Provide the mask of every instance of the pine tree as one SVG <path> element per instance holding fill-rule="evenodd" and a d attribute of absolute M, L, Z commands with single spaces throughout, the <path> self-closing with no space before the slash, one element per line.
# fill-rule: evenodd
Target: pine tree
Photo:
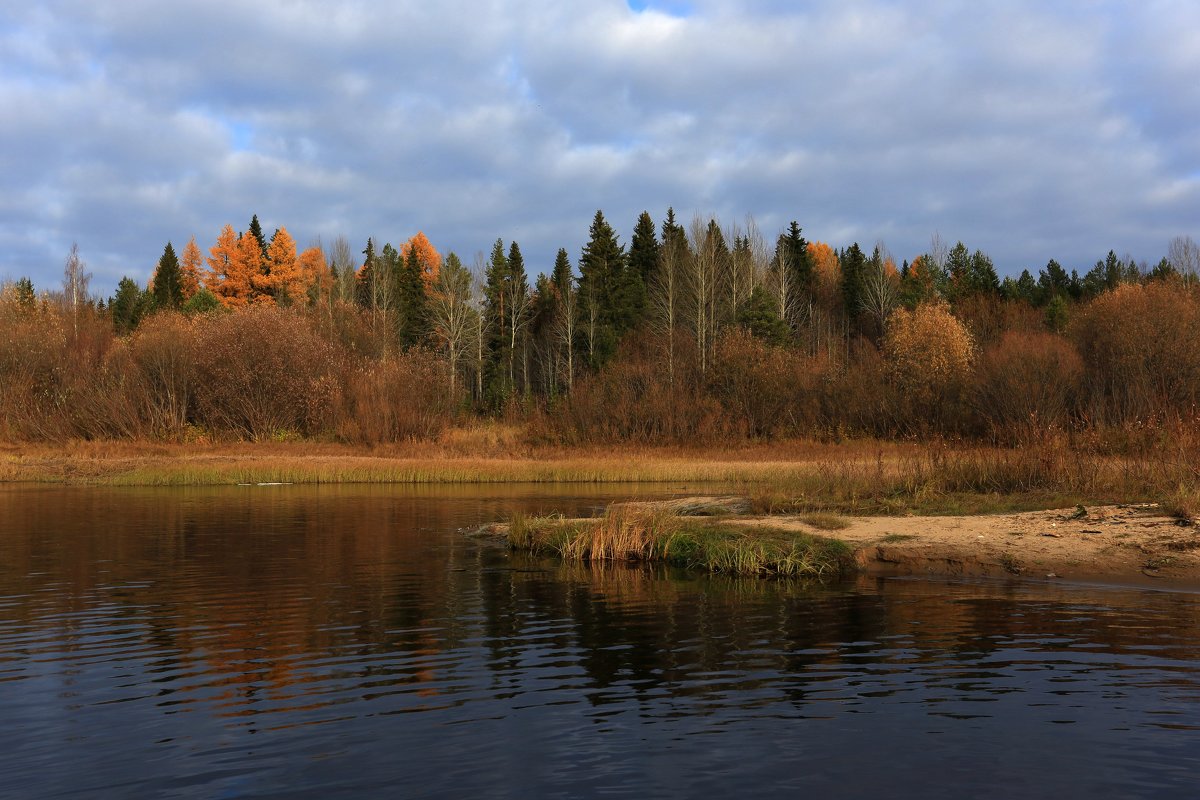
<path fill-rule="evenodd" d="M 969 294 L 998 296 L 1000 287 L 1000 281 L 991 258 L 980 250 L 976 250 L 971 257 L 969 272 Z"/>
<path fill-rule="evenodd" d="M 1039 304 L 1047 304 L 1054 296 L 1065 296 L 1070 293 L 1071 279 L 1063 267 L 1056 260 L 1051 259 L 1039 274 L 1038 283 L 1040 291 Z"/>
<path fill-rule="evenodd" d="M 178 309 L 183 305 L 184 299 L 181 284 L 181 272 L 180 265 L 172 244 L 168 241 L 160 258 L 153 279 L 153 295 L 156 307 L 160 309 Z"/>

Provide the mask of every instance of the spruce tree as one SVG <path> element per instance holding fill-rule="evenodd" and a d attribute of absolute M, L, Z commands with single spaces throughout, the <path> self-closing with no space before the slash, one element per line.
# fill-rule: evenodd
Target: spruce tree
<path fill-rule="evenodd" d="M 515 240 L 511 243 L 507 260 L 509 277 L 510 315 L 508 328 L 510 337 L 506 346 L 509 365 L 509 384 L 516 388 L 516 361 L 519 350 L 522 358 L 522 391 L 529 391 L 526 379 L 525 342 L 524 338 L 529 321 L 532 299 L 523 257 L 518 244 Z"/>
<path fill-rule="evenodd" d="M 629 266 L 641 279 L 644 285 L 649 285 L 651 279 L 658 262 L 659 250 L 659 244 L 656 234 L 656 228 L 652 218 L 648 212 L 643 211 L 637 221 L 630 244 L 628 260 Z"/>
<path fill-rule="evenodd" d="M 507 383 L 506 344 L 510 339 L 508 325 L 511 312 L 511 277 L 502 239 L 498 238 L 494 244 L 485 270 L 484 303 L 485 326 L 483 336 L 483 367 L 484 401 L 493 408 L 499 408 L 510 394 L 511 388 Z"/>
<path fill-rule="evenodd" d="M 119 334 L 128 334 L 134 330 L 153 304 L 153 296 L 139 288 L 138 284 L 132 279 L 126 276 L 122 278 L 118 285 L 117 293 L 109 300 L 109 311 L 115 331 Z"/>
<path fill-rule="evenodd" d="M 857 321 L 863 306 L 863 287 L 867 263 L 867 258 L 856 241 L 850 247 L 843 251 L 840 262 L 842 279 L 842 296 L 845 313 L 852 323 Z"/>
<path fill-rule="evenodd" d="M 411 347 L 421 343 L 427 338 L 429 322 L 428 299 L 422 274 L 422 268 L 418 254 L 414 248 L 410 248 L 400 270 L 398 284 L 399 335 L 402 346 Z"/>
<path fill-rule="evenodd" d="M 808 242 L 802 237 L 802 231 L 797 221 L 793 220 L 781 238 L 783 250 L 786 255 L 788 264 L 794 276 L 794 285 L 799 295 L 800 302 L 806 304 L 811 301 L 815 291 L 814 272 L 807 248 Z"/>
<path fill-rule="evenodd" d="M 363 308 L 374 308 L 376 298 L 373 291 L 376 285 L 377 279 L 376 272 L 378 259 L 376 255 L 373 239 L 369 237 L 366 246 L 362 252 L 365 258 L 362 268 L 358 271 L 356 287 L 356 300 L 358 305 Z"/>
<path fill-rule="evenodd" d="M 620 332 L 629 324 L 631 299 L 625 285 L 625 255 L 623 246 L 619 245 L 615 232 L 604 218 L 602 211 L 598 210 L 589 231 L 589 240 L 581 253 L 579 286 L 581 305 L 582 328 L 587 339 L 588 355 L 593 367 L 600 367 L 615 351 Z"/>
<path fill-rule="evenodd" d="M 26 277 L 22 277 L 15 283 L 15 293 L 17 305 L 24 310 L 29 310 L 33 308 L 36 297 L 33 284 L 30 278 Z"/>
<path fill-rule="evenodd" d="M 165 246 L 163 253 L 159 260 L 153 279 L 153 294 L 155 306 L 160 309 L 179 309 L 184 301 L 181 283 L 181 274 L 179 261 L 171 243 L 169 241 Z"/>
<path fill-rule="evenodd" d="M 253 236 L 258 243 L 261 251 L 263 261 L 267 261 L 268 248 L 268 244 L 263 232 L 262 227 L 256 214 L 254 214 L 248 228 L 248 233 Z"/>

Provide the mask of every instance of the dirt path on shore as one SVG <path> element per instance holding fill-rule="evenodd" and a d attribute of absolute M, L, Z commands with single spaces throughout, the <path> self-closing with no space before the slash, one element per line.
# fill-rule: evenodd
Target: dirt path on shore
<path fill-rule="evenodd" d="M 855 559 L 861 569 L 870 574 L 944 576 L 1018 576 L 1039 579 L 1095 580 L 1200 587 L 1200 529 L 1165 515 L 1156 505 L 1138 504 L 976 516 L 848 517 L 846 529 L 824 531 L 793 517 L 741 518 L 745 523 L 758 523 L 842 539 L 855 548 Z"/>

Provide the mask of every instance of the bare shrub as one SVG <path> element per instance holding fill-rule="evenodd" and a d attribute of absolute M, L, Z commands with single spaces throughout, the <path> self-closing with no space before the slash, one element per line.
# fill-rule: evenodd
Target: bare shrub
<path fill-rule="evenodd" d="M 974 391 L 974 402 L 985 428 L 1010 441 L 1020 440 L 1028 431 L 1065 426 L 1078 391 L 1083 371 L 1082 360 L 1072 344 L 1057 334 L 1009 332 L 981 355 L 976 368 Z"/>
<path fill-rule="evenodd" d="M 1119 424 L 1135 422 L 1158 415 L 1189 416 L 1200 401 L 1200 302 L 1195 293 L 1178 282 L 1153 282 L 1144 285 L 1126 284 L 1096 298 L 1077 312 L 1069 331 L 1083 358 L 1089 415 L 1093 420 Z"/>
<path fill-rule="evenodd" d="M 741 329 L 736 329 L 722 335 L 717 343 L 707 381 L 709 390 L 724 410 L 726 424 L 732 432 L 745 437 L 769 437 L 814 427 L 819 415 L 819 392 L 824 362 L 806 357 L 795 351 L 771 345 Z"/>
<path fill-rule="evenodd" d="M 129 358 L 141 382 L 135 387 L 139 394 L 134 400 L 139 405 L 147 430 L 157 436 L 170 437 L 179 435 L 185 428 L 192 412 L 196 378 L 196 346 L 197 322 L 180 314 L 172 312 L 153 315 L 142 323 L 128 342 Z"/>
<path fill-rule="evenodd" d="M 698 358 L 694 357 L 695 340 L 680 336 L 675 339 L 674 354 L 676 361 L 673 379 L 661 354 L 668 349 L 651 337 L 628 337 L 615 357 L 598 373 L 576 381 L 575 390 L 549 417 L 549 423 L 559 439 L 568 443 L 625 441 L 647 443 L 678 442 L 701 442 L 711 440 L 723 427 L 719 404 L 702 391 Z"/>
<path fill-rule="evenodd" d="M 822 395 L 822 415 L 825 426 L 834 437 L 839 439 L 846 435 L 863 433 L 875 435 L 892 430 L 890 405 L 886 399 L 890 389 L 887 379 L 887 370 L 881 354 L 876 346 L 864 337 L 859 337 L 851 345 L 849 355 L 844 362 L 829 364 L 826 372 L 825 389 Z"/>
<path fill-rule="evenodd" d="M 104 393 L 112 390 L 103 367 L 114 341 L 109 323 L 88 304 L 81 304 L 78 308 L 42 302 L 25 308 L 0 303 L 0 427 L 7 438 L 15 440 L 62 440 L 74 437 L 90 438 L 102 434 L 96 429 L 97 403 L 107 399 Z"/>
<path fill-rule="evenodd" d="M 346 382 L 346 412 L 338 422 L 338 433 L 341 438 L 361 444 L 375 444 L 436 438 L 452 421 L 453 407 L 450 402 L 447 372 L 441 360 L 428 351 L 414 350 L 376 361 L 367 361 L 351 371 Z"/>
<path fill-rule="evenodd" d="M 233 313 L 206 317 L 199 323 L 195 361 L 196 373 L 195 398 L 197 419 L 208 428 L 258 440 L 297 434 L 312 435 L 328 428 L 340 394 L 337 351 L 314 332 L 300 315 L 281 309 L 267 306 L 247 308 Z"/>

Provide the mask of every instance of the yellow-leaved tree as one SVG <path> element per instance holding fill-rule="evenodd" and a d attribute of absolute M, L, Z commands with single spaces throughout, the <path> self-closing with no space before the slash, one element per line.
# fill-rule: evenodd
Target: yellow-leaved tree
<path fill-rule="evenodd" d="M 954 424 L 960 417 L 976 349 L 970 332 L 944 302 L 925 302 L 910 311 L 901 307 L 890 314 L 882 344 L 889 380 L 895 391 L 895 409 L 898 421 L 916 429 L 931 427 L 943 429 Z"/>

